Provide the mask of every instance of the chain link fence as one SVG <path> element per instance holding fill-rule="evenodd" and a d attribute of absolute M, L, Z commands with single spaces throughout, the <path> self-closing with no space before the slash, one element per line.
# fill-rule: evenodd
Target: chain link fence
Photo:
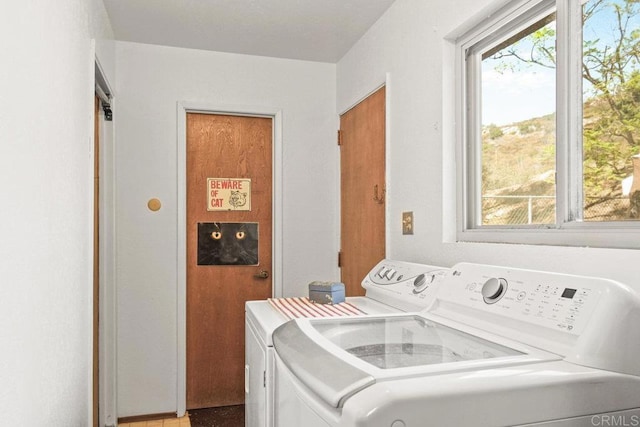
<path fill-rule="evenodd" d="M 583 212 L 584 221 L 619 221 L 632 220 L 629 215 L 630 209 L 630 199 L 627 197 L 617 197 L 619 198 L 607 197 L 598 198 L 588 197 L 585 200 L 585 208 Z"/>
<path fill-rule="evenodd" d="M 552 224 L 556 223 L 555 196 L 513 195 L 506 196 L 482 196 L 482 225 L 512 225 L 535 224 Z M 630 200 L 626 197 L 602 197 L 598 198 L 588 197 L 585 201 L 583 216 L 583 221 L 620 221 L 629 220 Z"/>

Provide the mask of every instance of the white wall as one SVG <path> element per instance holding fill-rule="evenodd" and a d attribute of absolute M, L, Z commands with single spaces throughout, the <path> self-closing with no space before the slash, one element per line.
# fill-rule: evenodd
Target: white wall
<path fill-rule="evenodd" d="M 621 281 L 640 290 L 637 267 L 640 263 L 640 251 L 500 244 L 456 243 L 450 238 L 455 219 L 455 212 L 452 208 L 455 197 L 453 152 L 455 142 L 452 137 L 453 116 L 449 112 L 453 97 L 451 85 L 453 68 L 449 61 L 443 62 L 449 53 L 443 38 L 492 3 L 488 0 L 460 0 L 433 2 L 418 0 L 397 0 L 387 12 L 337 64 L 337 111 L 343 111 L 382 81 L 386 72 L 391 73 L 388 93 L 390 106 L 388 200 L 389 257 L 449 266 L 460 261 L 480 262 L 606 277 Z M 414 211 L 415 235 L 406 237 L 401 234 L 400 220 L 402 211 Z"/>
<path fill-rule="evenodd" d="M 90 5 L 92 12 L 89 17 L 89 23 L 95 42 L 96 57 L 101 66 L 106 78 L 112 86 L 115 82 L 115 47 L 114 36 L 106 9 L 102 0 L 90 0 Z"/>
<path fill-rule="evenodd" d="M 318 278 L 335 279 L 339 277 L 336 264 L 338 215 L 337 201 L 338 153 L 335 137 L 338 124 L 335 112 L 335 65 L 320 63 L 268 58 L 116 42 L 117 96 L 116 196 L 118 313 L 118 416 L 176 411 L 176 381 L 177 351 L 176 334 L 177 158 L 177 102 L 183 101 L 216 106 L 254 106 L 282 110 L 283 124 L 284 201 L 283 218 L 284 295 L 305 295 L 307 283 Z M 145 205 L 151 197 L 160 198 L 163 208 L 152 214 Z"/>
<path fill-rule="evenodd" d="M 0 212 L 0 290 L 0 341 L 2 348 L 0 359 L 0 411 L 3 425 L 56 426 L 89 426 L 91 406 L 91 382 L 92 198 L 92 182 L 93 51 L 91 37 L 109 37 L 109 25 L 99 13 L 93 20 L 96 8 L 83 0 L 33 0 L 26 2 L 4 2 L 0 8 L 0 95 L 0 193 L 2 201 Z"/>

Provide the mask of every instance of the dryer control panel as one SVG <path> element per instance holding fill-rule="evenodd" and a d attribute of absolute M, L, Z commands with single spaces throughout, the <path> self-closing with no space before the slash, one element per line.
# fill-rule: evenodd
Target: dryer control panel
<path fill-rule="evenodd" d="M 446 273 L 450 269 L 436 266 L 384 259 L 373 268 L 362 281 L 362 286 L 366 289 L 366 296 L 405 311 L 418 311 L 426 308 L 433 303 L 436 292 Z"/>

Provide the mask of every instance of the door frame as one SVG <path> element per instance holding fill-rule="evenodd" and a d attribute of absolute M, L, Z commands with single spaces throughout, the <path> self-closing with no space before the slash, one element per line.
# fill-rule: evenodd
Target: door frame
<path fill-rule="evenodd" d="M 116 211 L 114 199 L 115 191 L 115 151 L 114 122 L 104 120 L 104 114 L 100 111 L 97 118 L 92 106 L 91 123 L 92 129 L 98 119 L 100 123 L 99 136 L 100 172 L 98 208 L 99 212 L 99 266 L 98 349 L 98 413 L 99 425 L 114 425 L 117 418 L 117 353 L 116 349 L 117 321 L 115 263 L 116 265 L 115 223 Z M 90 90 L 92 103 L 98 86 L 106 94 L 110 94 L 110 103 L 113 108 L 115 102 L 114 91 L 105 71 L 98 58 L 95 39 L 91 40 L 90 72 L 93 76 Z M 93 373 L 91 372 L 90 380 L 89 399 L 93 400 Z M 89 420 L 93 419 L 94 404 L 89 406 Z M 92 131 L 91 144 L 95 145 L 95 137 Z M 91 298 L 91 311 L 93 311 L 93 298 Z M 93 338 L 93 325 L 91 325 L 91 335 Z M 89 368 L 93 372 L 93 362 Z"/>
<path fill-rule="evenodd" d="M 282 271 L 283 235 L 282 210 L 283 183 L 282 136 L 282 110 L 277 108 L 248 106 L 219 105 L 207 103 L 184 101 L 178 101 L 177 106 L 177 248 L 176 254 L 177 266 L 177 372 L 177 417 L 185 416 L 186 408 L 186 329 L 187 301 L 186 290 L 187 286 L 186 275 L 186 145 L 186 127 L 187 113 L 215 114 L 222 115 L 265 117 L 272 119 L 272 173 L 273 177 L 272 210 L 272 297 L 281 297 L 283 289 Z"/>

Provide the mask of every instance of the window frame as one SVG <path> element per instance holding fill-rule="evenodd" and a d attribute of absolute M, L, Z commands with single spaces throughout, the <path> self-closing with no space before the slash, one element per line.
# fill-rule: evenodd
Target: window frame
<path fill-rule="evenodd" d="M 486 15 L 455 41 L 456 105 L 457 236 L 457 242 L 481 242 L 617 248 L 640 248 L 640 221 L 583 222 L 581 216 L 583 203 L 582 176 L 582 126 L 582 0 L 522 0 L 503 2 L 494 8 L 496 12 L 487 17 Z M 506 225 L 481 225 L 481 181 L 482 163 L 480 73 L 482 52 L 513 34 L 555 10 L 556 15 L 556 224 Z"/>

